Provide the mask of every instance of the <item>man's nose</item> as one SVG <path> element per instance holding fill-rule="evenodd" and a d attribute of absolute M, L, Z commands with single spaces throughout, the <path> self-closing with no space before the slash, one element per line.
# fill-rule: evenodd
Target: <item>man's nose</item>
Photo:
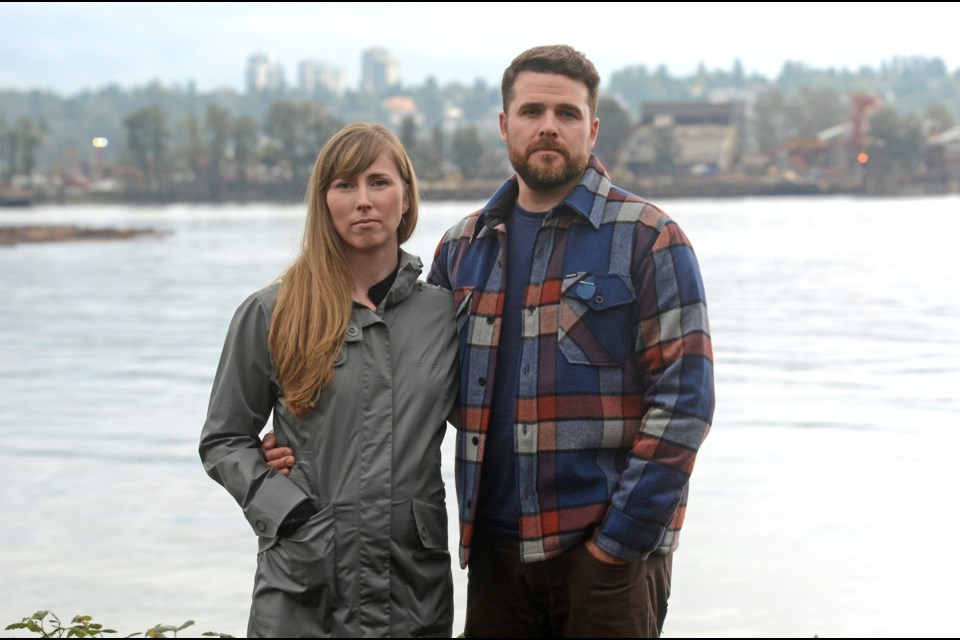
<path fill-rule="evenodd" d="M 557 120 L 554 114 L 547 112 L 543 117 L 540 124 L 539 137 L 556 137 L 558 134 Z"/>

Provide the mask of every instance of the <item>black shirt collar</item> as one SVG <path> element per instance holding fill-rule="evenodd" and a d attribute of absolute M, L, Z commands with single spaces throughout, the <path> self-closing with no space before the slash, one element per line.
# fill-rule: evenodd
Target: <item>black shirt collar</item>
<path fill-rule="evenodd" d="M 397 277 L 399 268 L 399 263 L 392 272 L 384 279 L 369 288 L 368 295 L 372 303 L 378 308 L 383 301 Z"/>

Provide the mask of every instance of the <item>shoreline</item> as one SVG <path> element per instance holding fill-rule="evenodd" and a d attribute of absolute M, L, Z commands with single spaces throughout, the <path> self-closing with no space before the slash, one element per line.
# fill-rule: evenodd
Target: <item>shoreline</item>
<path fill-rule="evenodd" d="M 791 179 L 781 176 L 724 175 L 695 177 L 687 176 L 629 176 L 615 173 L 610 176 L 614 185 L 649 201 L 668 199 L 720 199 L 754 197 L 803 196 L 811 197 L 841 195 L 875 197 L 914 197 L 947 195 L 960 193 L 960 181 L 935 181 L 919 179 L 910 181 L 894 180 L 879 182 L 866 176 L 850 176 L 813 179 Z M 0 198 L 0 217 L 5 209 L 24 210 L 36 205 L 65 205 L 118 204 L 132 206 L 146 206 L 176 204 L 303 204 L 303 189 L 291 186 L 269 185 L 239 190 L 228 187 L 218 198 L 205 197 L 192 191 L 184 185 L 171 185 L 165 190 L 134 195 L 122 190 L 98 191 L 66 189 L 54 193 L 40 190 L 18 192 L 16 199 Z M 421 202 L 487 200 L 502 186 L 504 177 L 460 180 L 418 180 Z"/>

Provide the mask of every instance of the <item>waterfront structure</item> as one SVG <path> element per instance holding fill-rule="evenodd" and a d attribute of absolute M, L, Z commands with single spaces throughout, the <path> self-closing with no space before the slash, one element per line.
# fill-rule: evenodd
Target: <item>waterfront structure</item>
<path fill-rule="evenodd" d="M 626 167 L 636 174 L 662 173 L 667 166 L 682 173 L 721 173 L 730 171 L 740 159 L 744 149 L 745 131 L 744 104 L 737 102 L 722 103 L 690 102 L 651 102 L 641 104 L 641 119 L 630 138 L 625 155 Z"/>

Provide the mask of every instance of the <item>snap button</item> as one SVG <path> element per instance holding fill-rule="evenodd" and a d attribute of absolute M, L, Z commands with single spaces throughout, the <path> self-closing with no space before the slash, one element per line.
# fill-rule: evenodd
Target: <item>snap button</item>
<path fill-rule="evenodd" d="M 487 381 L 486 377 L 482 377 L 482 376 L 478 378 L 478 384 L 481 386 L 485 386 L 485 385 Z"/>
<path fill-rule="evenodd" d="M 576 285 L 575 292 L 578 297 L 583 300 L 588 300 L 593 296 L 596 286 L 594 282 L 590 281 L 581 281 Z"/>
<path fill-rule="evenodd" d="M 266 530 L 266 526 L 264 522 L 257 520 L 255 524 L 257 530 L 261 532 L 263 532 Z"/>
<path fill-rule="evenodd" d="M 355 326 L 352 325 L 348 327 L 347 331 L 347 335 L 352 337 L 357 335 L 359 333 L 359 329 Z"/>
<path fill-rule="evenodd" d="M 486 320 L 487 324 L 494 324 L 495 320 L 496 319 L 492 316 L 487 316 Z"/>
<path fill-rule="evenodd" d="M 604 300 L 604 296 L 602 295 L 597 295 L 594 299 L 595 303 L 599 305 L 599 304 L 603 304 Z"/>
<path fill-rule="evenodd" d="M 473 444 L 476 445 L 479 443 L 479 437 L 477 436 L 473 436 L 472 441 Z"/>

